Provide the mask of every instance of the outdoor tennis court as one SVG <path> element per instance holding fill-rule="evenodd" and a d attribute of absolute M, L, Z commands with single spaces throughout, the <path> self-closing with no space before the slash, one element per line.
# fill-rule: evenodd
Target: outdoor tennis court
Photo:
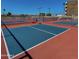
<path fill-rule="evenodd" d="M 20 43 L 27 51 L 32 49 L 33 48 L 34 48 L 42 43 L 43 43 L 49 40 L 55 36 L 59 34 L 64 32 L 65 31 L 69 29 L 66 28 L 62 28 L 54 26 L 51 26 L 43 24 L 39 24 L 35 25 L 29 26 L 14 28 L 9 28 L 9 29 L 17 39 Z M 7 45 L 7 48 L 9 52 L 11 58 L 12 57 L 13 57 L 22 52 L 23 52 L 17 43 L 6 29 L 3 29 L 3 32 L 5 39 L 4 39 Z"/>
<path fill-rule="evenodd" d="M 76 21 L 72 21 L 68 22 L 62 21 L 60 22 L 55 22 L 55 24 L 67 25 L 77 25 L 79 23 Z"/>

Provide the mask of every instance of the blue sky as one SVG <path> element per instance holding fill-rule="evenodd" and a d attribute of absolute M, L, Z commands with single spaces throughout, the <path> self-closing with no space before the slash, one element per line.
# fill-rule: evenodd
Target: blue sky
<path fill-rule="evenodd" d="M 2 0 L 1 3 L 2 1 L 1 8 L 4 9 L 5 7 L 7 13 L 8 11 L 13 13 L 14 14 L 38 14 L 38 10 L 39 12 L 38 8 L 42 7 L 41 8 L 40 12 L 44 12 L 47 13 L 48 12 L 48 8 L 51 8 L 51 13 L 54 14 L 64 14 L 64 7 L 63 3 L 67 1 L 65 0 Z M 3 11 L 2 10 L 2 12 L 3 12 Z"/>

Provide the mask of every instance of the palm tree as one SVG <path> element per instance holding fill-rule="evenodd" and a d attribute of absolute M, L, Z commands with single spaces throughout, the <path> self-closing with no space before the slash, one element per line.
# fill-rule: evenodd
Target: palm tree
<path fill-rule="evenodd" d="M 12 14 L 13 13 L 9 12 L 8 11 L 7 16 L 11 16 Z"/>
<path fill-rule="evenodd" d="M 3 15 L 5 15 L 5 13 L 6 9 L 3 9 Z"/>

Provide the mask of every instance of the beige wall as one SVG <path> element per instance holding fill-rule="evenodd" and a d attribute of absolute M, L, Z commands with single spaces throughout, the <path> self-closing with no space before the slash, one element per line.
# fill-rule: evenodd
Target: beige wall
<path fill-rule="evenodd" d="M 71 15 L 75 16 L 78 16 L 78 0 L 68 0 L 67 5 L 66 15 L 69 16 L 73 16 Z"/>

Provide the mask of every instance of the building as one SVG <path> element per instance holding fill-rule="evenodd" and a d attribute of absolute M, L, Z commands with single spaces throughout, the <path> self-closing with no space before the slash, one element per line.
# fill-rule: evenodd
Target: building
<path fill-rule="evenodd" d="M 70 16 L 78 16 L 78 0 L 68 0 L 65 4 L 65 15 Z"/>

